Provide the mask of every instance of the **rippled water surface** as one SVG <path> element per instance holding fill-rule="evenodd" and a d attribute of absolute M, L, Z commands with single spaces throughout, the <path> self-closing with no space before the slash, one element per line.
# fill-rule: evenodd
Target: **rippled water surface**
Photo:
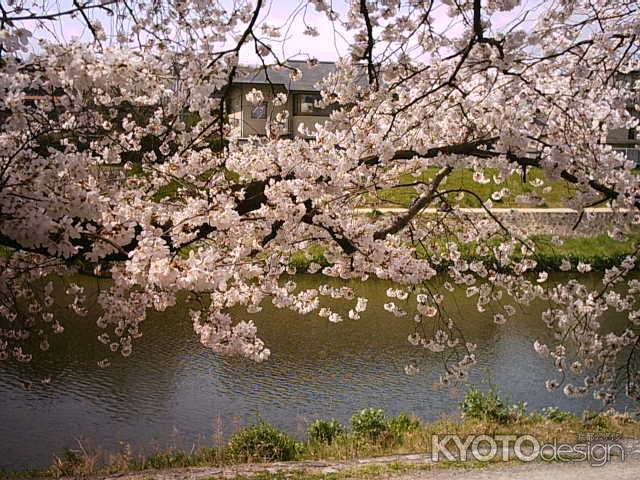
<path fill-rule="evenodd" d="M 382 309 L 388 284 L 380 281 L 352 284 L 361 293 L 373 299 L 363 319 L 335 324 L 316 317 L 295 315 L 266 305 L 261 314 L 252 315 L 272 353 L 271 361 L 259 364 L 237 358 L 220 358 L 198 343 L 185 316 L 185 307 L 150 316 L 130 358 L 113 358 L 111 368 L 100 370 L 95 363 L 107 353 L 98 341 L 94 319 L 69 320 L 65 334 L 52 345 L 64 354 L 55 360 L 49 358 L 33 365 L 0 364 L 0 468 L 11 469 L 49 465 L 54 454 L 81 441 L 108 450 L 118 450 L 123 442 L 148 451 L 157 446 L 184 445 L 209 441 L 220 428 L 226 435 L 259 416 L 301 438 L 309 421 L 317 417 L 336 418 L 344 422 L 358 409 L 375 406 L 394 414 L 404 410 L 430 420 L 444 413 L 456 413 L 461 392 L 435 386 L 442 369 L 438 356 L 423 354 L 405 340 L 413 327 L 411 316 L 396 318 Z M 539 360 L 532 351 L 532 341 L 550 336 L 539 318 L 540 306 L 520 311 L 513 321 L 500 328 L 492 323 L 489 314 L 479 314 L 470 300 L 459 292 L 446 298 L 449 315 L 459 319 L 466 337 L 478 343 L 479 363 L 471 379 L 474 383 L 489 379 L 513 401 L 526 400 L 533 410 L 552 404 L 576 411 L 598 405 L 587 398 L 576 404 L 558 392 L 548 393 L 544 388 L 544 379 L 554 375 L 550 364 Z M 411 359 L 417 359 L 423 370 L 416 377 L 407 377 L 402 370 Z M 318 279 L 302 276 L 299 283 L 310 287 Z M 44 384 L 39 380 L 51 376 L 51 384 Z"/>

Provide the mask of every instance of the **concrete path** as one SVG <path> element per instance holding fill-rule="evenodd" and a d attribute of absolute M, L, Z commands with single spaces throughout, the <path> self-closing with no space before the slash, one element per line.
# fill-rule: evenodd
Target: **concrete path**
<path fill-rule="evenodd" d="M 307 478 L 300 474 L 306 474 L 315 479 L 331 478 L 337 473 L 340 479 L 361 480 L 499 480 L 640 480 L 640 457 L 636 455 L 628 456 L 623 462 L 616 458 L 602 466 L 592 466 L 588 463 L 580 462 L 560 462 L 548 463 L 539 461 L 528 463 L 495 463 L 488 466 L 467 468 L 463 465 L 438 465 L 433 462 L 428 454 L 408 454 L 368 458 L 341 462 L 320 461 L 278 462 L 263 464 L 245 464 L 216 467 L 206 467 L 160 470 L 151 470 L 106 476 L 94 477 L 94 480 L 201 480 L 247 478 L 258 475 L 262 478 L 269 478 L 264 474 L 279 474 L 278 478 Z"/>

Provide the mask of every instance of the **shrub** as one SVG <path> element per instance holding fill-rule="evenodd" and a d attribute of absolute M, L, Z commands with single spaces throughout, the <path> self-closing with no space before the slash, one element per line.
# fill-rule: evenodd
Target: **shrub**
<path fill-rule="evenodd" d="M 66 447 L 61 455 L 54 458 L 54 468 L 56 476 L 72 476 L 81 471 L 85 463 L 83 457 L 77 452 Z"/>
<path fill-rule="evenodd" d="M 158 452 L 144 459 L 144 461 L 141 468 L 163 469 L 184 467 L 189 466 L 192 461 L 192 455 L 189 453 L 181 450 L 171 451 L 172 450 L 164 452 Z"/>
<path fill-rule="evenodd" d="M 74 450 L 69 448 L 65 448 L 61 456 L 55 456 L 53 466 L 50 472 L 53 477 L 77 477 L 86 476 L 95 473 L 98 466 L 99 456 L 97 452 L 88 449 L 78 440 L 78 449 Z"/>
<path fill-rule="evenodd" d="M 595 429 L 596 431 L 607 432 L 615 431 L 615 426 L 611 417 L 604 413 L 600 413 L 588 410 L 586 410 L 583 415 L 585 424 L 590 427 Z"/>
<path fill-rule="evenodd" d="M 521 420 L 526 418 L 527 402 L 523 401 L 517 403 L 510 406 L 508 410 L 509 420 Z"/>
<path fill-rule="evenodd" d="M 329 421 L 318 419 L 309 425 L 308 432 L 308 437 L 310 442 L 330 444 L 334 441 L 336 437 L 344 432 L 344 428 L 338 421 L 334 420 Z"/>
<path fill-rule="evenodd" d="M 506 423 L 509 419 L 509 410 L 505 403 L 496 391 L 492 388 L 486 393 L 477 388 L 473 388 L 468 390 L 461 405 L 461 414 L 464 419 L 486 421 L 494 421 L 500 423 Z"/>
<path fill-rule="evenodd" d="M 289 261 L 289 266 L 296 269 L 297 272 L 307 272 L 311 263 L 315 263 L 323 267 L 329 266 L 330 264 L 324 255 L 325 251 L 322 247 L 312 246 L 305 250 L 300 250 L 293 253 Z"/>
<path fill-rule="evenodd" d="M 286 434 L 273 426 L 263 421 L 257 423 L 249 426 L 241 430 L 232 437 L 228 445 L 229 453 L 234 460 L 241 461 L 250 461 L 254 460 L 271 461 L 281 461 L 294 460 L 297 456 L 301 446 Z"/>
<path fill-rule="evenodd" d="M 420 424 L 419 420 L 404 413 L 400 413 L 400 414 L 390 419 L 387 425 L 388 432 L 395 441 L 400 441 L 406 433 L 414 431 L 419 428 Z"/>
<path fill-rule="evenodd" d="M 564 411 L 557 407 L 546 407 L 542 409 L 542 413 L 544 417 L 554 422 L 558 423 L 562 423 L 566 421 L 576 417 L 572 413 Z"/>
<path fill-rule="evenodd" d="M 364 409 L 352 416 L 350 422 L 353 433 L 358 437 L 375 441 L 379 439 L 387 430 L 387 421 L 383 410 L 381 409 L 367 408 L 369 409 Z"/>

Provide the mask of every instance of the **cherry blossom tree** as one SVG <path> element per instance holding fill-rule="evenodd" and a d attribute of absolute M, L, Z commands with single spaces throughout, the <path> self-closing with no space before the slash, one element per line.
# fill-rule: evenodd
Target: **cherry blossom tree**
<path fill-rule="evenodd" d="M 491 310 L 495 322 L 517 330 L 516 306 L 543 300 L 548 306 L 541 319 L 556 335 L 554 344 L 535 343 L 536 352 L 553 360 L 559 374 L 546 382 L 549 389 L 562 388 L 568 396 L 589 394 L 610 404 L 623 389 L 631 399 L 640 399 L 640 282 L 634 275 L 636 254 L 603 273 L 599 288 L 588 287 L 579 278 L 591 266 L 564 261 L 560 268 L 578 273 L 570 280 L 558 280 L 535 263 L 536 243 L 521 229 L 503 224 L 491 211 L 492 198 L 481 198 L 472 188 L 445 189 L 445 179 L 458 169 L 473 169 L 475 182 L 500 184 L 510 175 L 540 169 L 548 180 L 562 180 L 576 189 L 567 205 L 578 210 L 601 204 L 612 208 L 608 232 L 621 239 L 639 223 L 635 166 L 603 142 L 609 128 L 637 126 L 628 106 L 638 104 L 640 5 L 637 0 L 570 0 L 522 6 L 519 0 L 351 1 L 339 12 L 328 0 L 303 1 L 289 21 L 302 21 L 308 8 L 324 14 L 351 42 L 335 73 L 324 80 L 322 106 L 337 105 L 328 124 L 306 127 L 311 140 L 279 138 L 277 126 L 287 118 L 272 118 L 267 137 L 242 141 L 225 120 L 225 99 L 238 71 L 241 49 L 252 49 L 261 62 L 300 75 L 273 47 L 286 38 L 286 28 L 272 22 L 266 1 L 119 0 L 74 0 L 67 5 L 14 0 L 0 3 L 0 337 L 0 359 L 29 362 L 37 349 L 48 350 L 50 337 L 63 332 L 65 315 L 57 314 L 60 304 L 77 315 L 87 316 L 86 291 L 72 280 L 74 274 L 105 276 L 111 280 L 98 296 L 100 342 L 128 357 L 148 311 L 174 306 L 181 291 L 190 294 L 193 325 L 203 344 L 222 355 L 241 355 L 261 362 L 270 356 L 253 323 L 227 313 L 234 306 L 256 313 L 267 300 L 280 308 L 343 321 L 338 311 L 320 305 L 322 296 L 351 302 L 350 320 L 366 316 L 367 298 L 354 298 L 352 288 L 324 286 L 299 290 L 289 264 L 292 253 L 320 246 L 330 266 L 310 264 L 309 271 L 323 276 L 364 280 L 373 276 L 394 281 L 385 309 L 402 317 L 408 304 L 416 304 L 415 331 L 408 340 L 418 348 L 443 357 L 443 383 L 461 380 L 476 361 L 473 339 L 464 337 L 462 324 L 446 310 L 442 289 L 461 289 L 477 300 L 478 311 Z M 386 190 L 412 186 L 418 194 L 407 210 L 391 215 L 366 216 L 353 213 Z M 488 214 L 470 219 L 451 205 L 462 195 L 473 196 Z M 76 22 L 88 32 L 80 40 L 63 41 L 52 26 L 60 21 Z M 601 319 L 614 310 L 628 319 L 622 329 L 607 330 Z M 420 215 L 427 206 L 447 205 L 434 215 Z M 321 32 L 310 23 L 304 32 L 313 37 Z M 462 249 L 472 249 L 476 260 L 466 261 Z M 435 166 L 438 171 L 427 180 L 421 174 Z M 105 182 L 105 172 L 116 172 L 115 178 Z M 512 194 L 505 188 L 492 200 Z M 262 102 L 254 92 L 246 101 Z"/>

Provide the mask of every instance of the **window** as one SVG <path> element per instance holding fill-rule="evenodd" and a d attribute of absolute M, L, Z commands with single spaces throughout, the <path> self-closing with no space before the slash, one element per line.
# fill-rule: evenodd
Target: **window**
<path fill-rule="evenodd" d="M 316 102 L 320 101 L 322 98 L 319 93 L 300 93 L 295 95 L 294 100 L 294 115 L 320 115 L 327 116 L 336 108 L 332 106 L 322 108 L 316 106 Z"/>
<path fill-rule="evenodd" d="M 267 104 L 266 102 L 262 102 L 255 105 L 251 105 L 251 118 L 254 119 L 266 119 L 267 117 Z"/>
<path fill-rule="evenodd" d="M 628 140 L 635 140 L 637 132 L 635 128 L 632 128 L 628 130 Z"/>

